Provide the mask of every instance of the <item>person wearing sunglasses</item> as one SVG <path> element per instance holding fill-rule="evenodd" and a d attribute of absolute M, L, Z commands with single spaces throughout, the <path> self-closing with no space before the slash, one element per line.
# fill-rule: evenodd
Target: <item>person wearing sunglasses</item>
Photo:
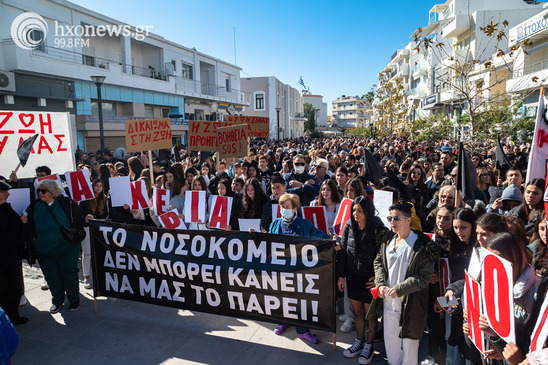
<path fill-rule="evenodd" d="M 52 295 L 52 305 L 49 313 L 57 313 L 64 304 L 66 296 L 70 303 L 69 311 L 76 311 L 79 307 L 80 300 L 79 295 L 78 261 L 80 254 L 80 245 L 67 241 L 62 234 L 60 226 L 72 227 L 83 229 L 85 222 L 85 215 L 78 205 L 69 198 L 62 195 L 63 191 L 57 182 L 52 180 L 43 180 L 38 185 L 36 190 L 39 195 L 39 199 L 32 203 L 26 210 L 25 228 L 27 242 L 31 242 L 36 254 L 39 263 Z"/>
<path fill-rule="evenodd" d="M 387 219 L 390 225 L 391 231 L 386 233 L 382 240 L 380 249 L 374 261 L 375 277 L 375 285 L 378 292 L 379 298 L 383 300 L 384 339 L 387 358 L 389 364 L 417 364 L 419 343 L 426 325 L 428 310 L 428 286 L 434 270 L 435 262 L 438 258 L 437 248 L 430 238 L 420 231 L 411 229 L 411 210 L 408 205 L 400 203 L 390 206 Z"/>
<path fill-rule="evenodd" d="M 292 172 L 284 176 L 285 181 L 288 188 L 287 193 L 297 194 L 303 206 L 309 206 L 312 200 L 313 200 L 319 195 L 319 186 L 314 176 L 306 172 L 306 161 L 303 155 L 298 154 L 294 156 L 293 161 L 294 168 Z"/>

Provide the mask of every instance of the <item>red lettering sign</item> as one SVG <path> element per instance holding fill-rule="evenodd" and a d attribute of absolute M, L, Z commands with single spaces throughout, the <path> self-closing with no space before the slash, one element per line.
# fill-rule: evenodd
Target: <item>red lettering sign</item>
<path fill-rule="evenodd" d="M 465 271 L 465 309 L 467 313 L 469 328 L 469 332 L 468 336 L 481 353 L 485 351 L 484 347 L 483 334 L 479 326 L 479 320 L 481 313 L 481 291 L 480 284 L 476 281 Z"/>
<path fill-rule="evenodd" d="M 73 200 L 77 202 L 94 199 L 94 195 L 91 183 L 88 169 L 85 169 L 77 171 L 71 172 L 64 174 Z"/>
<path fill-rule="evenodd" d="M 482 292 L 485 303 L 484 307 L 486 316 L 492 329 L 502 338 L 507 342 L 515 342 L 513 303 L 513 280 L 511 263 L 493 254 L 488 254 L 483 261 L 482 270 Z"/>
<path fill-rule="evenodd" d="M 225 229 L 229 225 L 230 221 L 232 202 L 233 198 L 229 197 L 221 196 L 212 196 L 212 207 L 209 221 L 211 227 L 216 228 Z"/>
<path fill-rule="evenodd" d="M 150 208 L 150 207 L 145 181 L 143 180 L 138 180 L 131 183 L 131 193 L 133 202 L 132 205 L 132 209 L 135 210 Z"/>
<path fill-rule="evenodd" d="M 198 221 L 205 222 L 206 193 L 205 191 L 185 191 L 185 201 L 184 212 L 185 222 L 190 223 L 198 223 Z"/>
<path fill-rule="evenodd" d="M 341 236 L 344 226 L 350 217 L 351 211 L 352 200 L 350 199 L 344 198 L 340 204 L 340 206 L 334 222 L 333 229 L 333 233 L 337 235 L 337 236 Z"/>
<path fill-rule="evenodd" d="M 169 190 L 157 188 L 154 188 L 153 195 L 153 205 L 155 210 L 155 214 L 159 216 L 165 213 L 169 210 Z"/>
<path fill-rule="evenodd" d="M 326 211 L 324 206 L 313 206 L 315 207 L 309 206 L 311 207 L 302 207 L 303 218 L 307 219 L 312 222 L 314 226 L 322 231 L 327 234 L 329 234 L 329 232 L 327 224 Z"/>
<path fill-rule="evenodd" d="M 548 337 L 548 297 L 546 297 L 543 302 L 535 327 L 531 336 L 530 352 L 536 351 L 542 349 Z"/>
<path fill-rule="evenodd" d="M 439 279 L 441 294 L 444 295 L 446 288 L 450 285 L 451 281 L 451 277 L 449 263 L 449 259 L 445 258 L 440 258 L 439 267 Z"/>
<path fill-rule="evenodd" d="M 186 227 L 183 222 L 179 217 L 177 209 L 175 209 L 158 216 L 160 223 L 164 228 L 171 229 L 186 229 Z"/>

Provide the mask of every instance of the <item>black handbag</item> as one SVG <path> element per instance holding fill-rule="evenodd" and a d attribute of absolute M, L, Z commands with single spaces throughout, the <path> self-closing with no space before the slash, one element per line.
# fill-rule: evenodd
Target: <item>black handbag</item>
<path fill-rule="evenodd" d="M 63 237 L 68 241 L 72 243 L 77 244 L 81 242 L 86 236 L 86 232 L 85 232 L 84 228 L 78 229 L 80 228 L 72 227 L 73 223 L 72 210 L 72 202 L 69 203 L 70 211 L 70 221 L 71 227 L 61 226 L 55 217 L 49 205 L 47 205 L 48 212 L 49 212 L 54 220 L 58 226 Z"/>

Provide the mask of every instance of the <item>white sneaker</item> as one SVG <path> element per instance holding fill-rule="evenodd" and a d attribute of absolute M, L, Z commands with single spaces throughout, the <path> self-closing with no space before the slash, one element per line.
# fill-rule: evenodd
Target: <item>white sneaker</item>
<path fill-rule="evenodd" d="M 424 360 L 419 364 L 423 365 L 435 365 L 435 359 L 430 356 Z"/>
<path fill-rule="evenodd" d="M 347 318 L 341 326 L 340 329 L 341 332 L 346 333 L 353 331 L 355 328 L 355 322 L 353 317 L 347 317 Z"/>
<path fill-rule="evenodd" d="M 89 278 L 85 279 L 85 281 L 84 288 L 90 290 L 88 289 L 92 289 L 92 287 L 91 280 Z"/>
<path fill-rule="evenodd" d="M 360 340 L 361 339 L 356 338 L 354 343 L 352 346 L 347 349 L 343 350 L 343 355 L 348 358 L 352 358 L 358 356 L 362 350 L 364 346 L 364 341 Z"/>
<path fill-rule="evenodd" d="M 28 302 L 26 297 L 25 296 L 21 296 L 20 299 L 19 306 L 25 306 Z"/>
<path fill-rule="evenodd" d="M 374 355 L 373 346 L 374 345 L 370 343 L 366 343 L 363 348 L 359 356 L 359 364 L 364 365 L 370 364 L 372 362 Z"/>
<path fill-rule="evenodd" d="M 346 314 L 342 314 L 338 317 L 339 321 L 343 322 L 346 321 L 346 320 L 348 316 Z"/>

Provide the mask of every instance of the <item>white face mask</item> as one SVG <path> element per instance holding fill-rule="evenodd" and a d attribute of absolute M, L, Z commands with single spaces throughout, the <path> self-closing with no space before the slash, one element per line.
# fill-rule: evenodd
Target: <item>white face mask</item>
<path fill-rule="evenodd" d="M 303 173 L 305 169 L 305 167 L 303 166 L 295 166 L 295 173 L 299 175 Z"/>
<path fill-rule="evenodd" d="M 293 212 L 291 209 L 285 209 L 281 208 L 280 211 L 281 217 L 287 220 L 288 220 L 292 218 L 294 213 Z"/>

